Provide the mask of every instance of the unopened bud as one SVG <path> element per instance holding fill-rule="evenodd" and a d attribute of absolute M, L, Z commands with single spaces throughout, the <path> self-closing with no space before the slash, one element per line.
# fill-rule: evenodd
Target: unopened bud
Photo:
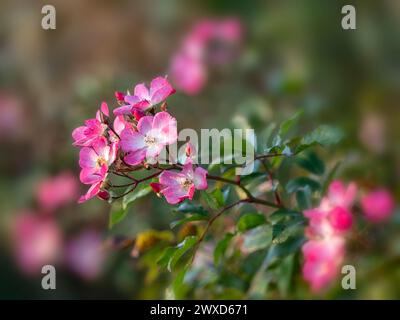
<path fill-rule="evenodd" d="M 99 198 L 106 201 L 109 200 L 110 196 L 109 192 L 105 190 L 101 191 L 96 195 L 99 197 Z"/>
<path fill-rule="evenodd" d="M 133 117 L 134 115 L 135 120 L 139 121 L 144 115 L 145 117 L 145 113 L 139 110 L 135 109 L 132 111 Z"/>
<path fill-rule="evenodd" d="M 115 96 L 118 102 L 124 101 L 125 95 L 125 94 L 119 91 L 116 91 L 115 94 Z"/>
<path fill-rule="evenodd" d="M 152 188 L 155 193 L 159 194 L 161 190 L 161 185 L 160 183 L 152 182 L 151 184 L 150 182 L 150 187 Z"/>

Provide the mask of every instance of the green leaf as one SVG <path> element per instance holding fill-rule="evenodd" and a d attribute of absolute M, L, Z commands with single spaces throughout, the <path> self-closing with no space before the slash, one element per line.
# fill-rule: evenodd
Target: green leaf
<path fill-rule="evenodd" d="M 266 177 L 267 175 L 267 173 L 259 172 L 254 172 L 248 175 L 241 176 L 240 180 L 241 184 L 245 186 L 249 184 L 255 180 L 262 177 Z"/>
<path fill-rule="evenodd" d="M 171 259 L 172 259 L 173 254 L 177 251 L 176 247 L 167 247 L 163 252 L 157 261 L 157 264 L 162 267 L 167 268 Z"/>
<path fill-rule="evenodd" d="M 256 227 L 266 222 L 265 216 L 263 214 L 255 213 L 248 213 L 241 216 L 237 223 L 237 227 L 238 231 L 243 232 Z"/>
<path fill-rule="evenodd" d="M 272 238 L 272 228 L 270 225 L 264 224 L 250 230 L 244 234 L 244 240 L 243 247 L 250 252 L 265 248 L 271 244 Z"/>
<path fill-rule="evenodd" d="M 272 244 L 270 248 L 267 257 L 267 261 L 269 265 L 273 259 L 280 258 L 287 256 L 299 250 L 306 240 L 306 239 L 302 234 L 301 236 L 288 238 L 288 240 L 282 243 L 276 244 Z"/>
<path fill-rule="evenodd" d="M 289 221 L 285 222 L 281 222 L 274 225 L 273 228 L 273 238 L 272 243 L 275 244 L 279 244 L 283 243 L 289 239 L 291 237 L 298 234 L 303 234 L 303 227 L 306 221 L 303 216 L 302 218 L 293 219 Z"/>
<path fill-rule="evenodd" d="M 151 187 L 147 185 L 143 184 L 139 184 L 134 190 L 123 197 L 122 204 L 123 209 L 125 209 L 133 202 L 139 198 L 143 197 L 152 191 Z"/>
<path fill-rule="evenodd" d="M 300 210 L 303 210 L 311 208 L 312 205 L 311 200 L 311 194 L 312 194 L 311 190 L 309 186 L 306 186 L 305 188 L 297 190 L 296 195 L 296 199 L 298 206 Z"/>
<path fill-rule="evenodd" d="M 227 248 L 232 239 L 233 239 L 234 235 L 230 233 L 227 233 L 222 240 L 219 241 L 216 246 L 214 252 L 214 264 L 217 265 L 222 257 L 224 256 Z"/>
<path fill-rule="evenodd" d="M 298 149 L 297 152 L 304 150 L 306 148 L 315 144 L 319 144 L 323 146 L 330 146 L 338 143 L 344 136 L 343 132 L 339 129 L 331 126 L 326 125 L 322 125 L 310 133 L 306 134 L 301 140 L 301 144 Z"/>
<path fill-rule="evenodd" d="M 310 178 L 306 177 L 298 177 L 289 181 L 286 185 L 286 192 L 290 194 L 295 192 L 308 186 L 312 192 L 314 192 L 320 189 L 321 187 L 320 183 Z"/>
<path fill-rule="evenodd" d="M 289 219 L 295 218 L 299 218 L 303 217 L 303 214 L 300 212 L 292 210 L 284 209 L 278 209 L 278 210 L 274 212 L 269 216 L 269 220 L 273 223 L 276 223 L 284 219 L 290 218 Z"/>
<path fill-rule="evenodd" d="M 189 288 L 188 287 L 184 282 L 186 274 L 189 268 L 189 266 L 185 266 L 182 270 L 180 270 L 171 284 L 174 295 L 174 299 L 184 299 L 186 293 Z"/>
<path fill-rule="evenodd" d="M 119 202 L 115 202 L 112 204 L 109 216 L 109 228 L 111 229 L 114 225 L 118 223 L 124 219 L 128 211 L 127 208 L 123 208 L 121 201 L 117 201 Z"/>
<path fill-rule="evenodd" d="M 194 221 L 207 220 L 207 216 L 202 214 L 194 214 L 187 217 L 185 217 L 182 219 L 177 220 L 170 223 L 170 228 L 172 229 L 185 223 Z"/>
<path fill-rule="evenodd" d="M 218 205 L 218 208 L 224 207 L 225 203 L 224 195 L 220 188 L 216 188 L 216 189 L 211 192 L 211 193 Z"/>
<path fill-rule="evenodd" d="M 177 263 L 185 253 L 191 249 L 197 242 L 197 237 L 195 236 L 188 236 L 180 243 L 177 246 L 173 247 L 169 247 L 165 249 L 162 255 L 158 261 L 157 262 L 160 266 L 165 267 L 169 270 L 168 271 L 172 272 Z"/>
<path fill-rule="evenodd" d="M 177 207 L 179 208 L 174 209 L 174 212 L 185 213 L 195 213 L 200 214 L 206 216 L 208 215 L 208 211 L 204 209 L 201 205 L 197 205 L 190 202 L 184 202 Z"/>
<path fill-rule="evenodd" d="M 301 111 L 295 113 L 292 117 L 281 123 L 279 130 L 279 136 L 284 137 L 290 130 L 295 125 L 296 125 L 300 117 L 303 113 L 302 109 Z"/>
<path fill-rule="evenodd" d="M 202 192 L 201 195 L 204 200 L 211 209 L 216 210 L 222 207 L 223 207 L 224 203 L 223 195 L 220 189 L 216 189 L 211 192 L 207 192 L 207 191 Z"/>
<path fill-rule="evenodd" d="M 323 175 L 325 171 L 325 167 L 324 164 L 317 155 L 313 152 L 308 152 L 305 156 L 299 157 L 296 159 L 297 164 L 308 171 L 317 175 Z"/>

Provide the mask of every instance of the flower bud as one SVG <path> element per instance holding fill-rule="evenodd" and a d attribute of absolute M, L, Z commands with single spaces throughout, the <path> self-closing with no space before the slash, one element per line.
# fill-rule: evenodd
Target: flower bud
<path fill-rule="evenodd" d="M 134 115 L 135 120 L 139 121 L 144 115 L 145 117 L 145 115 L 142 111 L 135 109 L 132 111 L 133 117 Z"/>
<path fill-rule="evenodd" d="M 109 192 L 105 190 L 101 191 L 96 195 L 101 199 L 107 201 L 109 200 L 110 196 Z"/>
<path fill-rule="evenodd" d="M 125 95 L 125 94 L 119 91 L 116 91 L 115 94 L 115 96 L 118 102 L 124 101 Z"/>

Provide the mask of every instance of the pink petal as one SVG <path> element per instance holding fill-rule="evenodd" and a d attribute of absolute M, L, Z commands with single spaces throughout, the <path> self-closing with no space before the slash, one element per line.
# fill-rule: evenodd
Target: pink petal
<path fill-rule="evenodd" d="M 130 105 L 126 105 L 119 107 L 113 110 L 114 115 L 118 116 L 128 114 L 132 113 L 131 112 L 132 106 Z"/>
<path fill-rule="evenodd" d="M 138 150 L 130 152 L 124 157 L 124 160 L 127 164 L 132 165 L 137 165 L 143 162 L 146 157 L 146 148 L 143 148 Z"/>
<path fill-rule="evenodd" d="M 108 143 L 106 138 L 103 136 L 93 141 L 92 146 L 92 147 L 97 154 L 97 155 L 107 159 L 109 151 Z"/>
<path fill-rule="evenodd" d="M 134 91 L 134 95 L 138 97 L 140 101 L 141 100 L 150 100 L 150 97 L 149 92 L 146 86 L 142 83 L 135 86 Z"/>
<path fill-rule="evenodd" d="M 100 190 L 100 189 L 102 182 L 98 182 L 98 183 L 93 184 L 89 189 L 85 195 L 84 195 L 79 198 L 78 203 L 82 203 L 89 200 L 90 199 L 97 195 Z"/>
<path fill-rule="evenodd" d="M 154 116 L 145 116 L 141 118 L 140 119 L 137 126 L 138 131 L 143 135 L 146 135 L 152 128 Z"/>
<path fill-rule="evenodd" d="M 150 160 L 147 162 L 151 162 L 156 158 L 157 158 L 161 151 L 162 151 L 163 147 L 164 146 L 160 144 L 156 144 L 152 146 L 146 148 L 146 159 Z"/>
<path fill-rule="evenodd" d="M 102 102 L 101 107 L 100 109 L 103 114 L 107 116 L 109 116 L 109 110 L 108 106 L 106 102 Z"/>
<path fill-rule="evenodd" d="M 170 171 L 163 171 L 160 176 L 159 179 L 160 183 L 164 186 L 179 186 L 182 179 L 186 179 L 186 176 L 181 173 Z"/>
<path fill-rule="evenodd" d="M 98 156 L 94 149 L 90 147 L 84 147 L 80 150 L 79 157 L 79 164 L 81 168 L 92 168 L 96 167 L 97 163 Z"/>
<path fill-rule="evenodd" d="M 83 143 L 84 145 L 86 139 L 86 135 L 84 133 L 86 128 L 85 126 L 81 126 L 73 130 L 72 135 L 72 139 L 73 137 L 74 141 L 73 145 L 79 146 L 83 146 Z"/>
<path fill-rule="evenodd" d="M 169 96 L 176 92 L 175 91 L 175 90 L 171 85 L 166 79 L 166 78 L 161 77 L 157 77 L 151 81 L 150 88 L 151 104 L 154 105 L 159 103 L 163 101 Z"/>
<path fill-rule="evenodd" d="M 146 100 L 140 101 L 132 105 L 133 108 L 136 109 L 143 111 L 147 110 L 147 109 L 152 106 L 151 105 L 149 101 Z"/>
<path fill-rule="evenodd" d="M 153 129 L 159 131 L 160 142 L 167 145 L 174 143 L 177 139 L 177 124 L 176 119 L 166 112 L 159 112 L 154 116 L 153 123 Z"/>
<path fill-rule="evenodd" d="M 201 167 L 197 167 L 195 170 L 194 174 L 194 178 L 193 181 L 196 188 L 196 189 L 200 190 L 204 190 L 207 189 L 208 186 L 206 177 L 208 173 L 205 169 Z"/>
<path fill-rule="evenodd" d="M 92 184 L 104 180 L 106 176 L 108 168 L 105 164 L 100 168 L 85 168 L 81 170 L 80 175 L 80 181 L 85 184 Z"/>
<path fill-rule="evenodd" d="M 132 152 L 138 150 L 139 150 L 145 147 L 144 138 L 144 136 L 138 132 L 134 131 L 130 129 L 124 129 L 121 133 L 120 138 L 121 136 L 121 142 L 120 142 L 122 150 L 126 152 Z"/>
<path fill-rule="evenodd" d="M 162 193 L 166 199 L 166 201 L 170 204 L 176 204 L 181 202 L 186 198 L 188 198 L 188 194 L 183 188 L 177 187 L 168 187 L 164 189 L 159 193 Z"/>
<path fill-rule="evenodd" d="M 117 142 L 115 142 L 111 144 L 109 149 L 110 151 L 108 156 L 108 160 L 107 163 L 109 167 L 115 160 L 117 155 L 119 143 Z"/>
<path fill-rule="evenodd" d="M 124 101 L 130 105 L 132 106 L 136 104 L 141 101 L 140 97 L 139 97 L 135 95 L 126 95 Z"/>

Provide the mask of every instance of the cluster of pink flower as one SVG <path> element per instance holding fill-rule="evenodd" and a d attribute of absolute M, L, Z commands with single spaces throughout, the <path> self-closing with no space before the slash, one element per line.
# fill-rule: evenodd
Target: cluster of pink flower
<path fill-rule="evenodd" d="M 353 216 L 351 212 L 351 208 L 356 197 L 357 193 L 357 187 L 353 182 L 346 187 L 341 181 L 333 181 L 329 187 L 327 196 L 322 199 L 319 207 L 304 211 L 304 215 L 309 219 L 309 224 L 306 230 L 306 236 L 309 240 L 304 244 L 302 249 L 305 261 L 303 267 L 303 276 L 306 281 L 310 283 L 311 288 L 314 292 L 318 292 L 329 284 L 336 276 L 343 262 L 345 253 L 345 233 L 349 231 L 353 224 Z M 382 189 L 372 192 L 364 196 L 361 200 L 362 209 L 367 219 L 374 222 L 382 221 L 391 215 L 394 209 L 394 200 L 390 193 L 385 190 Z"/>
<path fill-rule="evenodd" d="M 149 166 L 160 169 L 159 183 L 151 183 L 152 188 L 158 193 L 163 194 L 169 203 L 174 204 L 182 201 L 187 198 L 192 199 L 195 189 L 207 189 L 206 175 L 207 171 L 199 167 L 194 169 L 190 156 L 183 166 L 181 172 L 173 172 L 166 169 L 161 169 L 157 164 L 160 153 L 165 147 L 177 142 L 177 126 L 176 119 L 167 112 L 165 100 L 176 91 L 164 77 L 157 77 L 151 81 L 149 89 L 143 83 L 135 86 L 133 95 L 120 92 L 115 94 L 119 106 L 113 110 L 115 118 L 111 123 L 107 104 L 103 102 L 95 118 L 84 121 L 85 125 L 75 129 L 72 134 L 75 146 L 81 146 L 79 164 L 81 168 L 80 179 L 82 183 L 91 185 L 87 193 L 80 198 L 79 202 L 87 201 L 97 195 L 103 199 L 107 199 L 111 196 L 107 190 L 111 185 L 107 182 L 108 173 L 112 172 L 120 175 L 138 165 L 144 168 Z M 157 112 L 155 106 L 161 103 L 161 111 Z"/>
<path fill-rule="evenodd" d="M 240 22 L 236 19 L 227 19 L 222 21 L 212 20 L 206 20 L 198 22 L 184 40 L 180 49 L 172 59 L 171 68 L 171 76 L 177 87 L 188 94 L 196 94 L 201 90 L 205 83 L 207 78 L 207 63 L 211 63 L 220 64 L 230 59 L 232 51 L 229 45 L 236 45 L 241 38 L 242 32 L 242 28 Z M 220 46 L 219 49 L 212 50 L 212 42 L 221 42 L 225 46 Z"/>

